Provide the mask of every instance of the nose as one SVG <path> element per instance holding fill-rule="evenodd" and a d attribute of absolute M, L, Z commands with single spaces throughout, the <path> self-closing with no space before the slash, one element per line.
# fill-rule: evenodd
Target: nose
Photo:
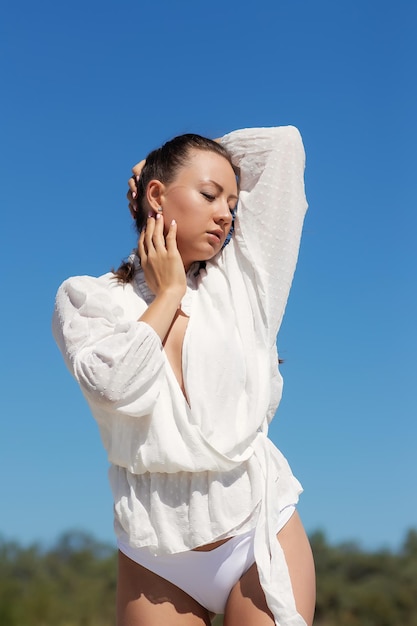
<path fill-rule="evenodd" d="M 231 224 L 232 220 L 232 215 L 227 200 L 219 200 L 216 207 L 214 215 L 214 220 L 218 223 Z"/>

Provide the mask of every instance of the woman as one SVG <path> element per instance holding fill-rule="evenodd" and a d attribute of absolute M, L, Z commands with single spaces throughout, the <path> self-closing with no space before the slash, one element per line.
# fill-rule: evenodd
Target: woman
<path fill-rule="evenodd" d="M 117 607 L 118 626 L 208 624 L 215 613 L 223 613 L 225 626 L 271 625 L 300 626 L 312 623 L 314 606 L 314 569 L 310 546 L 295 508 L 301 488 L 283 456 L 266 436 L 281 396 L 282 382 L 278 369 L 276 341 L 296 263 L 306 204 L 303 185 L 304 153 L 299 131 L 291 127 L 240 130 L 229 134 L 217 142 L 194 135 L 181 135 L 152 153 L 136 167 L 130 183 L 129 206 L 140 234 L 138 248 L 116 272 L 96 278 L 84 276 L 66 280 L 58 291 L 54 321 L 54 335 L 69 368 L 80 385 L 98 425 L 109 458 L 119 556 Z"/>

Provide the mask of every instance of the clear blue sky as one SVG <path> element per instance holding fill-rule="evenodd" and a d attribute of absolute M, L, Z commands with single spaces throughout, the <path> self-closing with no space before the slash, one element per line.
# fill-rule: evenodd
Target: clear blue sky
<path fill-rule="evenodd" d="M 55 289 L 70 274 L 102 274 L 128 254 L 136 242 L 124 196 L 130 167 L 154 147 L 175 134 L 192 130 L 212 137 L 246 126 L 297 125 L 303 136 L 307 154 L 306 185 L 309 205 L 299 262 L 279 342 L 285 382 L 284 398 L 271 430 L 271 438 L 283 450 L 306 489 L 299 507 L 308 532 L 323 528 L 330 542 L 354 540 L 368 548 L 399 547 L 408 528 L 417 527 L 417 365 L 417 288 L 416 61 L 417 4 L 413 1 L 258 0 L 255 4 L 233 0 L 144 2 L 81 0 L 68 2 L 24 0 L 3 5 L 0 22 L 1 74 L 1 242 L 2 268 L 1 342 L 0 535 L 23 542 L 53 542 L 65 529 L 84 529 L 102 540 L 113 541 L 111 500 L 106 478 L 107 464 L 96 427 L 76 385 L 67 372 L 49 331 Z"/>

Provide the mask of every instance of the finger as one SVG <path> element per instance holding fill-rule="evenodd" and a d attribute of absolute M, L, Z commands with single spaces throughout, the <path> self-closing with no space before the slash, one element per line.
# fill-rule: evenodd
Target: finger
<path fill-rule="evenodd" d="M 138 248 L 139 256 L 141 263 L 142 266 L 146 261 L 147 254 L 145 246 L 145 228 L 143 228 L 140 234 L 138 242 Z"/>
<path fill-rule="evenodd" d="M 144 241 L 147 253 L 148 256 L 150 252 L 155 249 L 153 238 L 155 229 L 156 221 L 151 212 L 150 214 L 149 212 L 144 237 Z"/>
<path fill-rule="evenodd" d="M 129 198 L 129 194 L 134 200 L 137 196 L 137 182 L 135 178 L 134 177 L 130 177 L 128 181 L 129 190 L 128 191 L 127 195 Z"/>
<path fill-rule="evenodd" d="M 146 162 L 146 161 L 147 160 L 143 159 L 132 168 L 133 175 L 139 177 Z"/>
<path fill-rule="evenodd" d="M 153 235 L 153 239 L 154 245 L 157 250 L 166 249 L 165 239 L 164 234 L 164 221 L 163 216 L 160 212 L 155 215 L 155 226 Z"/>
<path fill-rule="evenodd" d="M 145 160 L 142 160 L 132 168 L 133 175 L 129 178 L 128 183 L 129 190 L 128 191 L 127 196 L 130 203 L 133 202 L 133 207 L 128 206 L 133 216 L 137 211 L 137 207 L 134 203 L 137 198 L 138 194 L 138 184 L 139 180 L 143 167 L 145 164 Z"/>
<path fill-rule="evenodd" d="M 166 244 L 166 248 L 168 252 L 173 252 L 178 251 L 176 238 L 177 234 L 177 224 L 175 220 L 172 220 L 172 221 L 169 227 L 167 235 L 165 239 Z"/>
<path fill-rule="evenodd" d="M 133 218 L 135 218 L 138 210 L 138 203 L 136 199 L 137 194 L 134 192 L 129 187 L 128 193 L 127 191 L 126 197 L 128 201 L 128 207 L 131 214 Z"/>
<path fill-rule="evenodd" d="M 129 202 L 128 207 L 132 218 L 135 219 L 137 218 L 138 207 L 137 203 L 132 200 L 133 201 Z"/>

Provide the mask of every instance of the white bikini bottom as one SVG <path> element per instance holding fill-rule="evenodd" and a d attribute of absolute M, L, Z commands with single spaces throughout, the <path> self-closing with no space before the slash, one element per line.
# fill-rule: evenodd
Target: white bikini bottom
<path fill-rule="evenodd" d="M 118 549 L 133 561 L 137 563 L 180 588 L 193 598 L 209 611 L 218 614 L 223 614 L 231 590 L 243 575 L 255 563 L 254 550 L 254 540 L 255 528 L 247 533 L 233 537 L 218 547 L 208 551 L 197 551 L 193 550 L 179 553 L 154 556 L 147 547 L 135 548 L 118 539 Z M 276 532 L 280 531 L 295 511 L 295 505 L 289 505 L 281 511 Z"/>

